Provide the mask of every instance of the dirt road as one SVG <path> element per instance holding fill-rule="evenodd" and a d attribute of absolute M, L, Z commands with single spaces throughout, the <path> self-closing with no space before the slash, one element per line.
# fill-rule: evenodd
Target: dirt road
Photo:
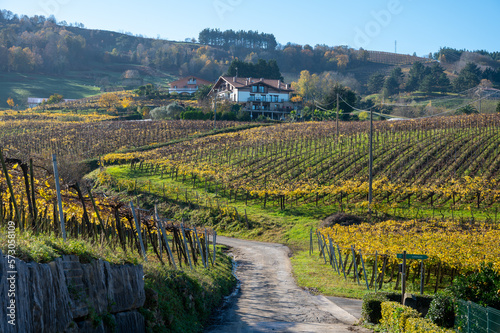
<path fill-rule="evenodd" d="M 369 330 L 351 325 L 358 321 L 354 317 L 322 296 L 314 296 L 303 290 L 296 285 L 291 272 L 291 264 L 289 258 L 289 249 L 285 246 L 278 244 L 247 241 L 223 237 L 217 237 L 217 243 L 224 244 L 231 247 L 237 263 L 236 275 L 240 282 L 240 288 L 236 295 L 232 296 L 219 314 L 213 325 L 207 328 L 206 332 L 240 333 L 247 332 L 318 332 L 327 333 L 334 332 L 338 333 L 349 332 L 369 332 Z"/>

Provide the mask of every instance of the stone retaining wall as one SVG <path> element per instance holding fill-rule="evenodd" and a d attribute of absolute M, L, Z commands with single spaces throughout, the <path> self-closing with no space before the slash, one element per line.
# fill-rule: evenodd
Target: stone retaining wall
<path fill-rule="evenodd" d="M 145 296 L 142 266 L 124 265 L 114 265 L 102 260 L 95 260 L 90 263 L 80 263 L 77 256 L 68 255 L 47 264 L 27 263 L 16 259 L 16 293 L 15 326 L 8 323 L 10 310 L 7 309 L 9 300 L 9 283 L 7 279 L 10 276 L 6 258 L 0 252 L 0 332 L 10 333 L 79 332 L 119 332 L 132 333 L 145 332 L 145 322 L 143 317 L 137 310 L 145 303 Z"/>

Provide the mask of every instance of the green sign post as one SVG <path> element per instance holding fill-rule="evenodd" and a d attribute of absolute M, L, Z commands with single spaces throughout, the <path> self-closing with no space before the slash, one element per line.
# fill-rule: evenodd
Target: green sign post
<path fill-rule="evenodd" d="M 408 254 L 404 250 L 402 254 L 397 254 L 397 258 L 399 259 L 403 259 L 402 270 L 401 268 L 402 280 L 402 305 L 404 302 L 404 297 L 406 286 L 406 261 L 407 259 L 411 259 L 422 260 L 421 263 L 421 273 L 420 290 L 420 294 L 423 295 L 424 291 L 424 267 L 423 260 L 428 259 L 428 255 L 418 254 Z"/>
<path fill-rule="evenodd" d="M 423 260 L 428 259 L 428 257 L 427 255 L 417 254 L 406 254 L 406 259 L 414 259 Z M 397 254 L 397 258 L 399 259 L 403 259 L 403 254 Z"/>

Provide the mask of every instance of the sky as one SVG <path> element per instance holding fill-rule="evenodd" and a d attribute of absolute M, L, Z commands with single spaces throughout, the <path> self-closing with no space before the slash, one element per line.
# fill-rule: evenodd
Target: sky
<path fill-rule="evenodd" d="M 153 0 L 142 1 L 112 0 L 0 0 L 0 9 L 6 9 L 20 15 L 54 15 L 58 21 L 83 23 L 87 28 L 125 32 L 155 38 L 182 41 L 188 38 L 198 38 L 199 32 L 205 28 L 212 28 L 240 30 L 250 30 L 274 34 L 278 43 L 285 44 L 289 42 L 304 45 L 326 44 L 330 46 L 345 45 L 355 48 L 409 54 L 424 56 L 438 51 L 440 47 L 452 47 L 458 49 L 500 51 L 498 32 L 500 28 L 500 0 L 481 0 L 471 1 L 449 0 L 313 0 L 306 1 L 292 0 L 283 1 L 257 0 L 191 0 L 187 1 Z"/>

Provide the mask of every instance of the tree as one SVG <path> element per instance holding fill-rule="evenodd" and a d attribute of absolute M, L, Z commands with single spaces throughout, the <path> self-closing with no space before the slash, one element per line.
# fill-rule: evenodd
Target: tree
<path fill-rule="evenodd" d="M 56 104 L 61 102 L 62 100 L 63 102 L 63 96 L 57 93 L 52 95 L 47 99 L 48 100 L 41 104 Z"/>
<path fill-rule="evenodd" d="M 391 72 L 390 76 L 386 78 L 385 82 L 384 83 L 384 95 L 387 97 L 399 93 L 403 81 L 404 75 L 400 67 L 395 67 Z"/>
<path fill-rule="evenodd" d="M 500 101 L 497 105 L 496 110 L 497 113 L 500 113 Z"/>
<path fill-rule="evenodd" d="M 12 108 L 13 108 L 15 104 L 14 100 L 10 97 L 7 99 L 7 103 L 11 109 Z"/>
<path fill-rule="evenodd" d="M 453 82 L 453 86 L 456 92 L 464 91 L 475 87 L 479 84 L 481 79 L 482 73 L 480 69 L 476 64 L 472 63 L 467 63 L 465 67 L 461 70 L 457 78 Z"/>
<path fill-rule="evenodd" d="M 391 96 L 399 92 L 399 85 L 397 79 L 392 76 L 388 76 L 390 77 L 387 77 L 384 83 L 383 90 L 384 88 L 384 94 L 386 97 Z"/>
<path fill-rule="evenodd" d="M 112 110 L 120 101 L 117 95 L 113 93 L 106 93 L 102 95 L 101 96 L 98 103 L 100 107 L 104 108 L 108 110 Z"/>
<path fill-rule="evenodd" d="M 382 89 L 384 85 L 385 78 L 383 74 L 379 73 L 375 73 L 370 76 L 370 77 L 367 84 L 368 90 L 371 93 L 379 93 Z"/>
<path fill-rule="evenodd" d="M 460 108 L 456 111 L 456 114 L 466 114 L 468 115 L 473 114 L 477 114 L 479 113 L 477 109 L 473 106 L 469 104 L 465 106 Z"/>
<path fill-rule="evenodd" d="M 231 63 L 225 75 L 232 76 L 246 77 L 263 78 L 270 79 L 283 80 L 283 77 L 277 64 L 276 60 L 272 59 L 267 62 L 263 59 L 259 59 L 257 63 L 255 64 L 234 59 Z"/>
<path fill-rule="evenodd" d="M 319 77 L 315 74 L 311 75 L 308 70 L 301 71 L 299 80 L 295 83 L 294 81 L 294 87 L 297 91 L 304 99 L 309 101 L 313 100 L 318 97 L 319 93 Z"/>
<path fill-rule="evenodd" d="M 206 100 L 208 97 L 208 95 L 214 85 L 210 84 L 208 85 L 204 85 L 200 86 L 196 92 L 194 94 L 194 98 L 195 96 L 197 100 L 200 101 Z"/>
<path fill-rule="evenodd" d="M 407 82 L 406 81 L 405 89 L 408 91 L 415 91 L 419 87 L 422 82 L 423 79 L 429 72 L 425 66 L 420 62 L 415 62 L 410 69 Z"/>
<path fill-rule="evenodd" d="M 348 87 L 345 86 L 338 82 L 337 81 L 334 85 L 330 86 L 322 101 L 325 106 L 336 110 L 337 94 L 339 97 L 339 107 L 342 112 L 341 113 L 340 118 L 343 120 L 350 120 L 350 114 L 353 110 L 353 106 L 356 106 L 356 102 L 357 98 L 356 93 Z"/>
<path fill-rule="evenodd" d="M 151 118 L 155 120 L 170 119 L 179 119 L 181 114 L 185 109 L 184 107 L 176 102 L 174 102 L 166 106 L 164 106 L 153 109 L 150 113 Z"/>

